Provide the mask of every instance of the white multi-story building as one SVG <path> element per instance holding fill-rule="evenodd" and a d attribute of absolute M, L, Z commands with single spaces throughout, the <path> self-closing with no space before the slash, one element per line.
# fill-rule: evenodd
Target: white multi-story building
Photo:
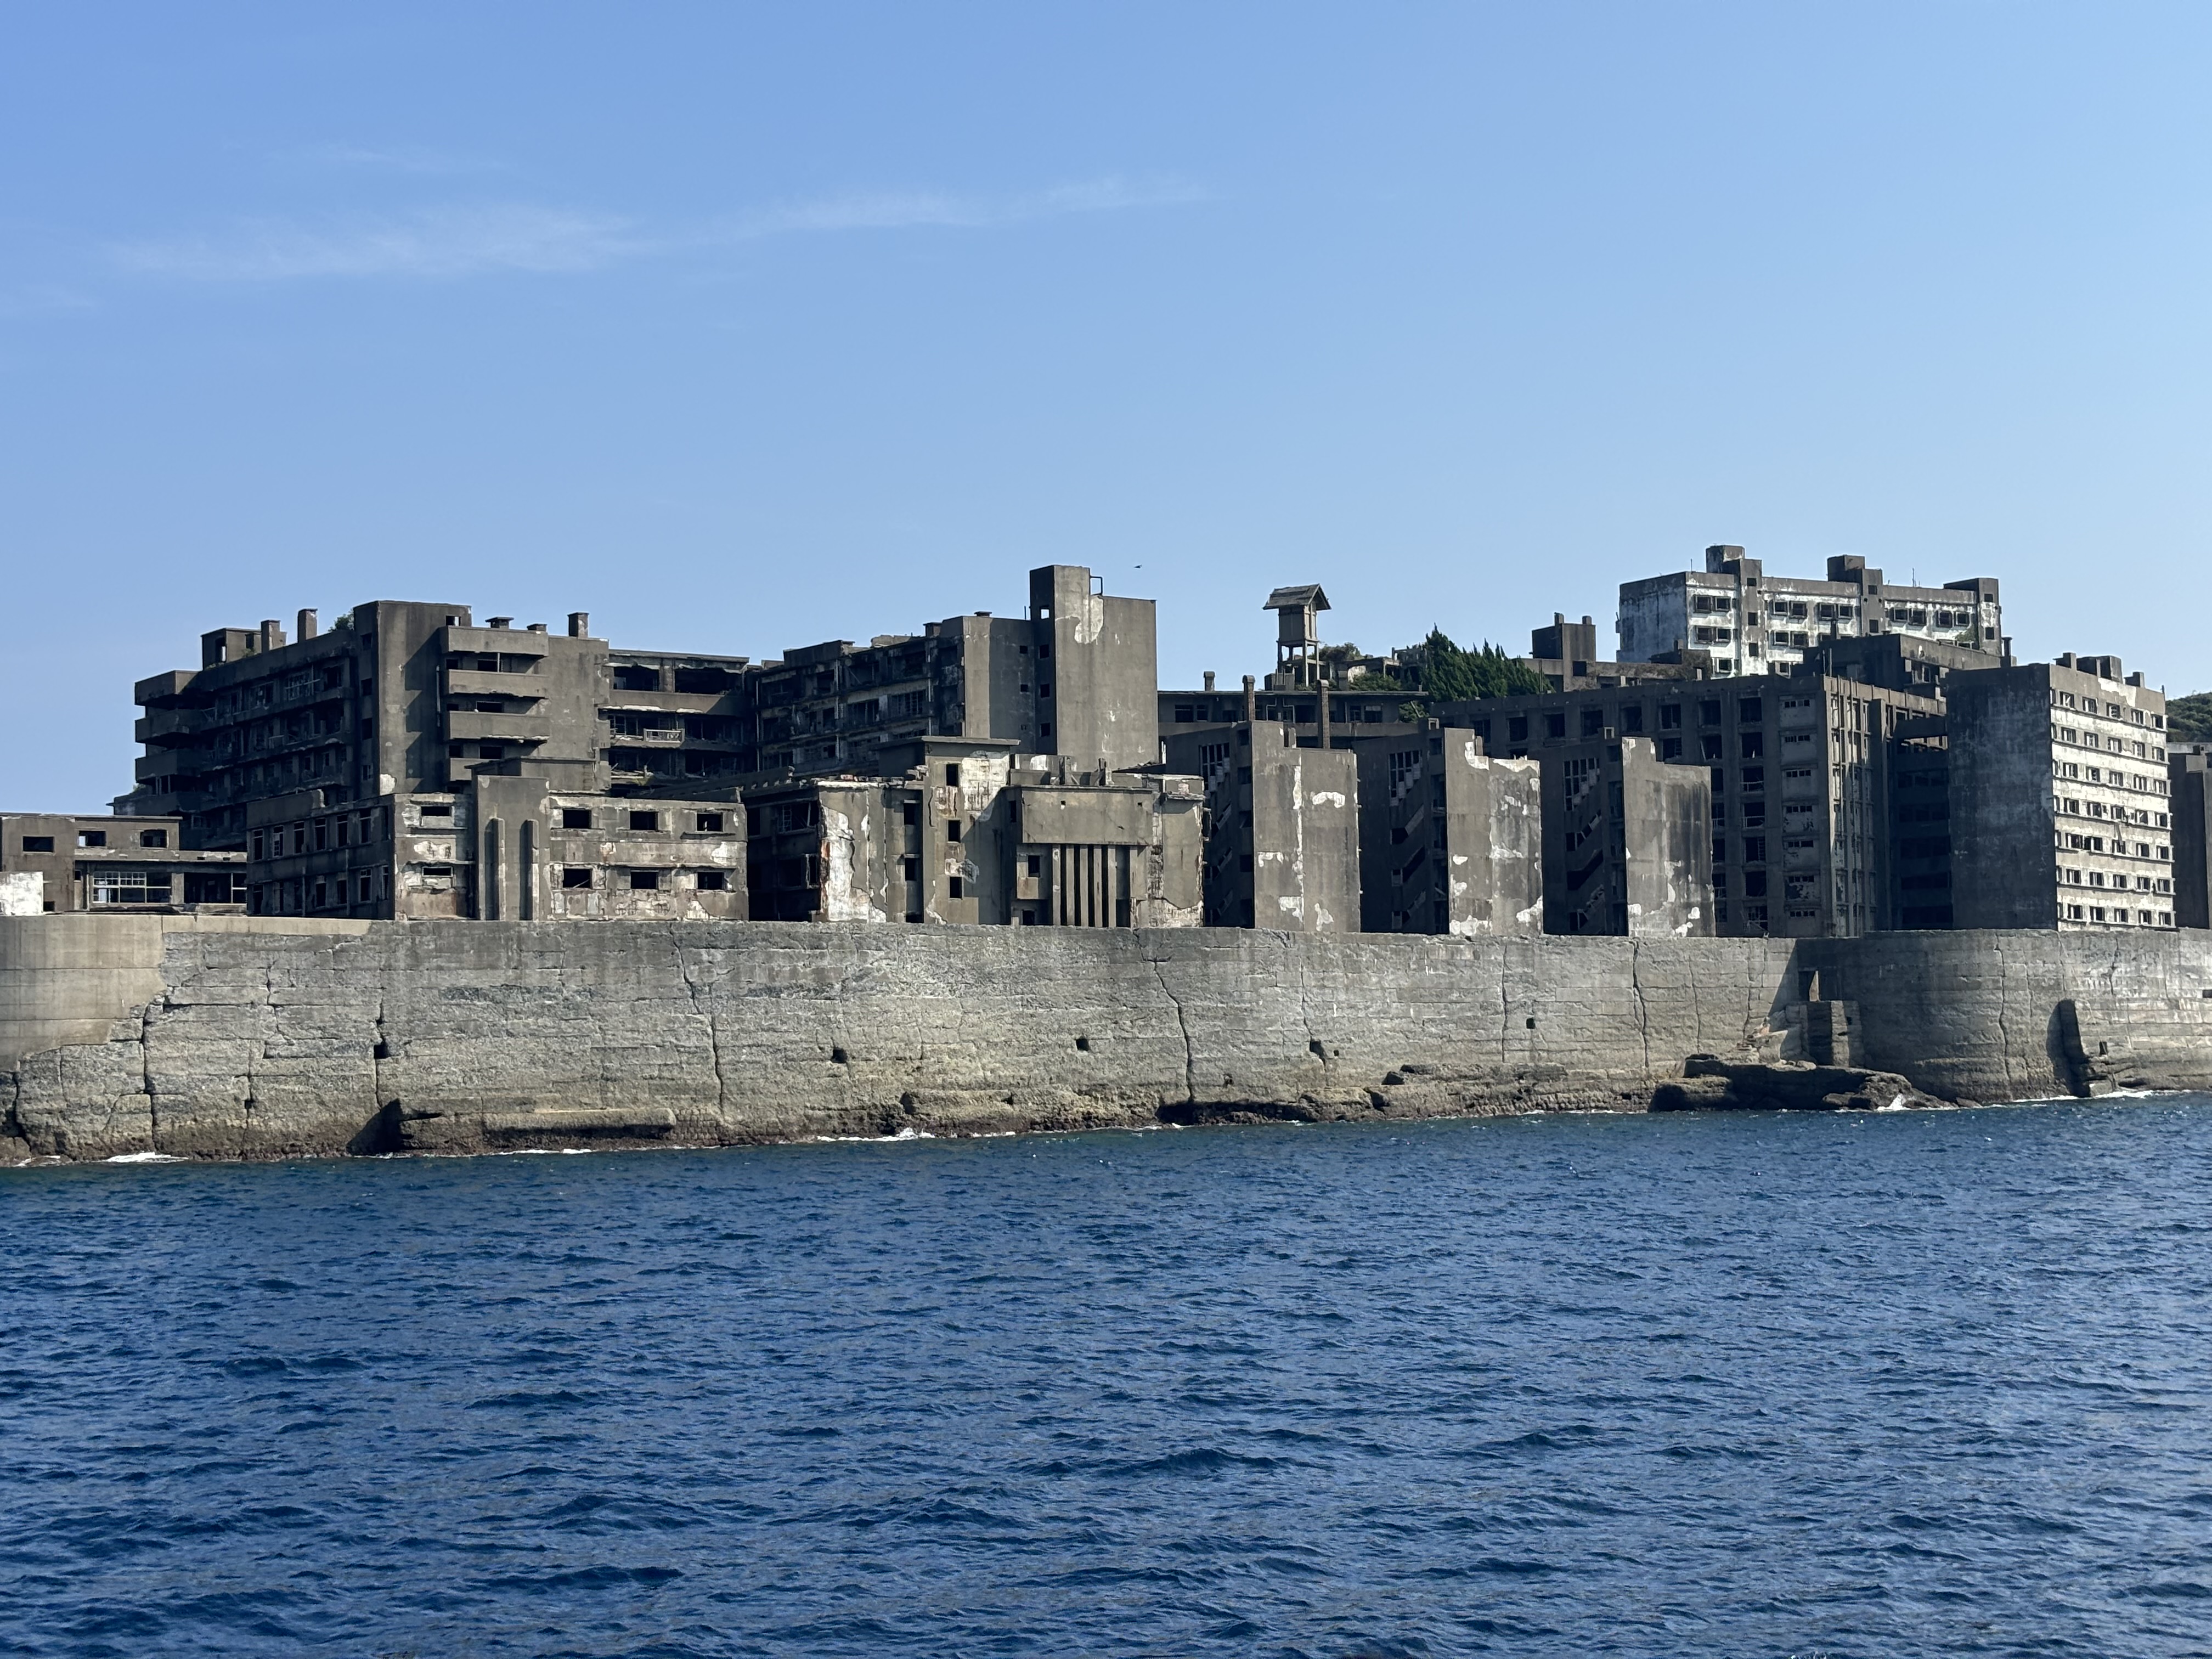
<path fill-rule="evenodd" d="M 1885 584 L 1882 573 L 1852 555 L 1830 558 L 1826 580 L 1765 575 L 1759 561 L 1745 557 L 1741 546 L 1717 545 L 1705 549 L 1705 570 L 1669 574 L 1621 585 L 1617 623 L 1620 659 L 1625 662 L 1680 661 L 1680 653 L 1707 653 L 1717 674 L 1789 673 L 1813 649 L 1834 640 L 1899 633 L 1967 647 L 2002 663 L 2008 654 L 1996 579 L 1974 578 L 1932 587 Z"/>
<path fill-rule="evenodd" d="M 2174 838 L 2164 694 L 2144 686 L 2142 674 L 2124 675 L 2119 658 L 2067 654 L 2052 663 L 1952 674 L 1947 689 L 1954 925 L 1961 927 L 2061 929 L 2175 927 Z"/>

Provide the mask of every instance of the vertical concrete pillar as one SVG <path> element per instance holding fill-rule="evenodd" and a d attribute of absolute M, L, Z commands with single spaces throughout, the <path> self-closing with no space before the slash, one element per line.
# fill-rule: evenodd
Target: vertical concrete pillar
<path fill-rule="evenodd" d="M 525 820 L 520 827 L 518 840 L 518 857 L 519 919 L 526 921 L 535 921 L 538 908 L 538 865 L 537 846 L 537 825 L 534 820 Z"/>
<path fill-rule="evenodd" d="M 478 916 L 484 920 L 501 920 L 501 823 L 498 818 L 487 819 L 483 828 L 478 872 Z"/>

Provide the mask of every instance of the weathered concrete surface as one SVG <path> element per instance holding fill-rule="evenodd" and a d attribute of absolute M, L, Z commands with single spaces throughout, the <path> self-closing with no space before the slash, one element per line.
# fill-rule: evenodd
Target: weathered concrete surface
<path fill-rule="evenodd" d="M 1592 1107 L 1640 1110 L 1698 1054 L 1746 1062 L 1802 1057 L 1804 975 L 1860 1006 L 1854 1059 L 1945 1098 L 2007 1099 L 2121 1085 L 2212 1087 L 2212 935 L 1912 934 L 1844 941 L 1295 935 L 1237 930 L 1103 930 L 710 923 L 349 923 L 301 933 L 173 919 L 151 954 L 146 919 L 28 918 L 0 923 L 0 993 L 15 1032 L 46 1036 L 0 1084 L 0 1157 L 102 1158 L 143 1151 L 226 1158 L 594 1144 L 721 1144 L 916 1129 L 950 1133 L 1262 1117 L 1366 1118 Z M 114 933 L 39 934 L 59 923 Z"/>

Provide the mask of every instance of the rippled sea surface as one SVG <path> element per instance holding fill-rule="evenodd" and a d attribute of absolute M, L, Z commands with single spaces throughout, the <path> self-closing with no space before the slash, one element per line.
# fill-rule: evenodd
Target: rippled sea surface
<path fill-rule="evenodd" d="M 1404 1127 L 1270 1127 L 687 1152 L 233 1166 L 137 1165 L 1 1170 L 0 1651 L 12 1654 L 678 1655 L 2198 1655 L 2212 1644 L 2212 1098 L 1864 1116 L 1557 1117 Z"/>

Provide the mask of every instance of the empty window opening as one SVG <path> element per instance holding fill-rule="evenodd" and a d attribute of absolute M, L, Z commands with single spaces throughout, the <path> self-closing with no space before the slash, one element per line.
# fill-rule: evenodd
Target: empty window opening
<path fill-rule="evenodd" d="M 658 831 L 660 827 L 660 813 L 652 811 L 632 811 L 629 816 L 629 828 L 635 831 Z"/>
<path fill-rule="evenodd" d="M 661 871 L 647 869 L 635 869 L 629 872 L 629 885 L 632 890 L 657 890 L 661 885 Z"/>
<path fill-rule="evenodd" d="M 590 867 L 568 866 L 562 869 L 561 884 L 564 890 L 588 889 L 593 886 L 593 870 Z"/>
<path fill-rule="evenodd" d="M 696 878 L 696 885 L 698 890 L 708 891 L 727 891 L 727 873 L 719 870 L 703 870 L 697 872 Z"/>
<path fill-rule="evenodd" d="M 577 808 L 562 808 L 561 813 L 561 825 L 563 830 L 588 830 L 592 826 L 592 813 L 589 809 Z"/>

